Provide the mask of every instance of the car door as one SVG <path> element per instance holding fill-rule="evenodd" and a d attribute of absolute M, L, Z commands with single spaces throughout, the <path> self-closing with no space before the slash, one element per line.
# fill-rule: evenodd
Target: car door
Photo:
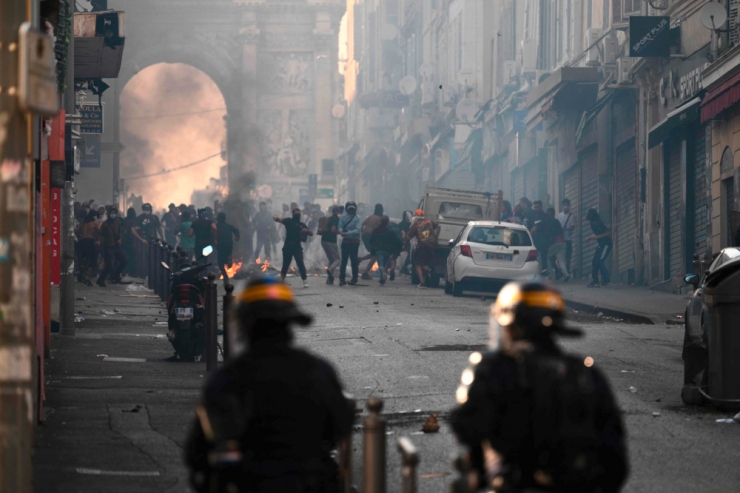
<path fill-rule="evenodd" d="M 454 265 L 456 260 L 460 253 L 460 242 L 469 227 L 464 227 L 457 236 L 454 241 L 454 245 L 451 249 L 447 259 L 447 280 L 450 282 L 454 282 Z"/>

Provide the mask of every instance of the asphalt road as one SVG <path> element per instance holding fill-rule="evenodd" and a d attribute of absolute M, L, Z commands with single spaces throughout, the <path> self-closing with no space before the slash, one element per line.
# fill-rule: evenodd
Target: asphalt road
<path fill-rule="evenodd" d="M 156 322 L 163 320 L 157 300 L 121 297 L 124 291 L 89 290 L 83 311 L 91 311 L 75 339 L 55 337 L 48 377 L 47 423 L 40 428 L 36 454 L 36 491 L 78 491 L 186 491 L 186 475 L 178 457 L 204 375 L 202 365 L 170 363 L 163 360 L 173 353 Z M 384 398 L 388 432 L 388 491 L 400 491 L 400 459 L 394 445 L 399 436 L 409 436 L 421 452 L 419 492 L 444 492 L 452 478 L 450 459 L 458 450 L 445 419 L 455 404 L 454 393 L 470 352 L 487 345 L 489 295 L 484 301 L 479 294 L 454 299 L 439 289 L 418 289 L 402 279 L 380 288 L 376 281 L 363 281 L 355 287 L 326 286 L 323 278 L 310 278 L 310 289 L 295 288 L 301 306 L 315 316 L 315 325 L 296 332 L 296 342 L 329 359 L 336 367 L 347 390 L 363 405 L 368 396 Z M 588 336 L 565 344 L 569 350 L 593 358 L 612 383 L 627 425 L 632 472 L 625 492 L 667 492 L 684 491 L 723 492 L 740 491 L 740 425 L 715 422 L 732 414 L 707 408 L 687 408 L 680 403 L 682 329 L 676 326 L 619 324 L 592 317 L 574 315 Z M 442 426 L 438 433 L 422 434 L 421 425 L 431 413 L 439 414 Z M 355 462 L 359 468 L 363 434 L 360 426 L 354 434 Z M 100 355 L 142 358 L 145 362 L 101 362 Z M 100 306 L 123 306 L 116 315 L 95 315 Z M 120 472 L 139 473 L 123 477 Z M 122 378 L 94 379 L 90 376 Z"/>

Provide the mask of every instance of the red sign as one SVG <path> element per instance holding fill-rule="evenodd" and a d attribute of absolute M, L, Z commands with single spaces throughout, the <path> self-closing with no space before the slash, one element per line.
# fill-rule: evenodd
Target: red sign
<path fill-rule="evenodd" d="M 61 198 L 62 190 L 58 188 L 52 188 L 51 191 L 51 277 L 51 285 L 60 285 L 61 267 Z"/>

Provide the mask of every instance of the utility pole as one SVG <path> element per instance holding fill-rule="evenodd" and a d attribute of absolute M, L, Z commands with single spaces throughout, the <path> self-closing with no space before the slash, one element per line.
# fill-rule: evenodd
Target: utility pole
<path fill-rule="evenodd" d="M 60 290 L 60 331 L 62 335 L 75 335 L 74 316 L 74 304 L 75 300 L 74 287 L 74 231 L 73 204 L 74 200 L 73 181 L 67 180 L 62 195 L 61 227 L 62 235 Z M 66 91 L 64 95 L 64 106 L 68 120 L 77 114 L 77 110 L 75 90 L 74 67 L 75 54 L 74 45 L 74 24 L 70 38 L 67 58 Z M 74 137 L 72 133 L 72 125 L 66 124 L 66 131 L 70 138 L 65 139 L 69 148 L 65 148 L 65 158 L 67 170 L 74 169 Z M 75 0 L 67 0 L 71 12 L 75 12 Z M 75 172 L 71 172 L 72 180 Z"/>
<path fill-rule="evenodd" d="M 31 116 L 20 109 L 18 100 L 19 86 L 19 28 L 30 18 L 30 3 L 25 0 L 1 0 L 0 5 L 0 326 L 0 492 L 32 491 L 32 445 L 35 413 L 33 376 L 35 359 L 33 333 L 33 273 L 31 265 L 33 238 L 31 224 L 33 201 L 31 147 Z"/>

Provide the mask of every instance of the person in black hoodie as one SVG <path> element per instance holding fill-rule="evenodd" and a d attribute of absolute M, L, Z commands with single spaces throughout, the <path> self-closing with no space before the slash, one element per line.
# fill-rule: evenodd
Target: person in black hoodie
<path fill-rule="evenodd" d="M 390 264 L 391 256 L 396 255 L 400 252 L 403 247 L 403 243 L 397 234 L 389 226 L 389 220 L 388 216 L 382 216 L 380 222 L 371 235 L 369 243 L 375 255 L 381 274 L 380 285 L 385 284 Z"/>

